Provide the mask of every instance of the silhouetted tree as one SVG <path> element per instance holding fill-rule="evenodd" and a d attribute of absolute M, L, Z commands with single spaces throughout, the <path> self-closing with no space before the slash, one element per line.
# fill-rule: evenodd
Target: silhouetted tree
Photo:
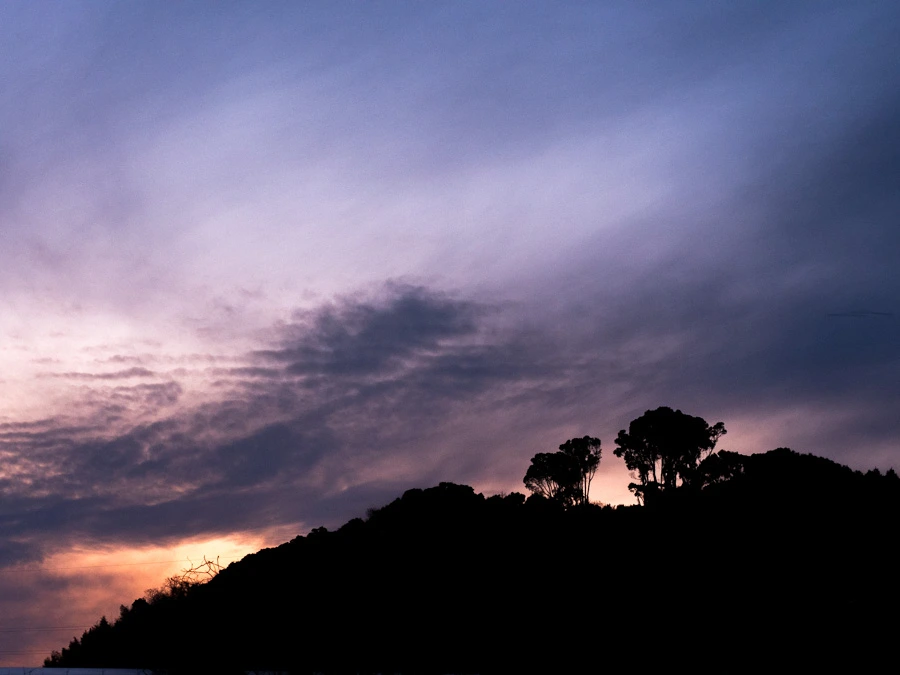
<path fill-rule="evenodd" d="M 567 505 L 575 501 L 576 486 L 580 480 L 580 474 L 576 461 L 572 457 L 559 452 L 553 453 L 539 453 L 534 456 L 523 480 L 526 487 L 533 493 L 550 500 L 560 502 Z"/>
<path fill-rule="evenodd" d="M 572 504 L 576 501 L 581 481 L 581 472 L 576 460 L 570 455 L 559 452 L 553 453 L 538 453 L 532 458 L 531 463 L 523 479 L 524 484 L 531 492 L 551 500 L 559 502 L 567 506 Z"/>
<path fill-rule="evenodd" d="M 534 493 L 567 506 L 574 504 L 588 504 L 590 485 L 600 461 L 601 453 L 601 439 L 586 436 L 572 439 L 559 446 L 559 451 L 555 453 L 539 453 L 534 456 L 523 480 L 527 488 Z"/>
<path fill-rule="evenodd" d="M 560 452 L 571 457 L 575 462 L 579 470 L 581 486 L 576 502 L 582 504 L 589 504 L 589 495 L 591 482 L 601 460 L 601 442 L 599 438 L 584 436 L 584 437 L 571 439 L 559 446 Z"/>
<path fill-rule="evenodd" d="M 640 483 L 631 483 L 629 487 L 641 501 L 647 502 L 647 498 L 660 492 L 673 490 L 680 485 L 690 485 L 695 477 L 697 466 L 704 457 L 711 453 L 720 437 L 726 433 L 723 422 L 710 426 L 703 418 L 690 416 L 667 407 L 661 407 L 655 410 L 649 410 L 630 423 L 628 431 L 621 430 L 616 440 L 615 456 L 624 458 L 627 468 L 635 473 Z"/>
<path fill-rule="evenodd" d="M 695 487 L 702 488 L 725 483 L 744 473 L 745 456 L 735 452 L 722 450 L 717 453 L 710 454 L 700 463 L 692 482 Z"/>

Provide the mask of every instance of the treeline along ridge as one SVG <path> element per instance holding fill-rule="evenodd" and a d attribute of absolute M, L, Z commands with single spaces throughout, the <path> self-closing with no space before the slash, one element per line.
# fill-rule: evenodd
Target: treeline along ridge
<path fill-rule="evenodd" d="M 602 452 L 599 438 L 567 440 L 556 453 L 538 453 L 523 479 L 532 494 L 481 495 L 468 486 L 449 483 L 405 492 L 400 498 L 332 531 L 321 528 L 233 563 L 203 584 L 172 578 L 164 588 L 121 608 L 119 618 L 101 621 L 44 662 L 53 667 L 140 667 L 169 672 L 238 672 L 261 669 L 297 672 L 499 673 L 504 672 L 642 672 L 675 669 L 722 673 L 895 666 L 900 593 L 896 578 L 900 479 L 893 470 L 858 472 L 821 457 L 781 449 L 749 456 L 714 449 L 725 428 L 665 407 L 646 412 L 618 435 L 615 452 L 633 472 L 639 505 L 612 507 L 593 504 L 586 498 Z"/>

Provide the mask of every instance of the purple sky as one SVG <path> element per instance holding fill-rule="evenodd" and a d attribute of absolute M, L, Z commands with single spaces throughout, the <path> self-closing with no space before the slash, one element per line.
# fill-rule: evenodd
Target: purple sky
<path fill-rule="evenodd" d="M 79 631 L 12 633 L 4 628 L 85 626 L 162 581 L 160 567 L 104 568 L 103 582 L 90 564 L 237 554 L 321 525 L 335 526 L 412 488 L 450 480 L 491 492 L 519 490 L 530 457 L 584 433 L 602 438 L 604 455 L 591 497 L 602 502 L 631 502 L 625 465 L 612 455 L 616 433 L 647 409 L 667 405 L 728 427 L 719 447 L 751 454 L 784 445 L 864 469 L 897 467 L 900 423 L 900 6 L 895 2 L 795 2 L 541 3 L 53 2 L 0 3 L 0 617 L 0 664 L 37 663 L 42 656 L 26 650 L 61 646 Z"/>

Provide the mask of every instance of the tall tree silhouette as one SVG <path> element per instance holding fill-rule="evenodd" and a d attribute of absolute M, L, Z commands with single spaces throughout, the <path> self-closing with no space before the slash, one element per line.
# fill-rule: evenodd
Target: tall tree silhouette
<path fill-rule="evenodd" d="M 660 492 L 671 491 L 681 485 L 690 485 L 694 480 L 700 461 L 714 449 L 718 439 L 727 432 L 722 421 L 710 426 L 703 418 L 691 416 L 667 407 L 661 407 L 654 410 L 649 410 L 630 423 L 628 431 L 620 430 L 616 443 L 615 456 L 624 458 L 627 468 L 635 473 L 639 482 L 628 485 L 640 501 L 645 502 Z"/>
<path fill-rule="evenodd" d="M 584 436 L 584 437 L 571 439 L 559 446 L 560 452 L 572 458 L 578 467 L 581 485 L 576 501 L 581 504 L 589 504 L 589 495 L 591 482 L 601 460 L 601 442 L 599 438 Z"/>
<path fill-rule="evenodd" d="M 559 451 L 554 453 L 539 453 L 534 456 L 523 480 L 524 484 L 531 492 L 561 503 L 566 506 L 588 503 L 590 486 L 593 477 L 599 464 L 601 455 L 601 439 L 585 436 L 581 438 L 574 438 L 559 446 Z"/>
<path fill-rule="evenodd" d="M 531 463 L 523 479 L 525 486 L 533 493 L 567 506 L 575 502 L 576 496 L 576 489 L 580 481 L 580 474 L 577 464 L 573 458 L 560 452 L 554 453 L 538 453 L 531 459 Z"/>

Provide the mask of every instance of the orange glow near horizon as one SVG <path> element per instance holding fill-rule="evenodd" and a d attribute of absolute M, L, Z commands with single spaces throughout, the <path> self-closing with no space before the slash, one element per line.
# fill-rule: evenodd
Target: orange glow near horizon
<path fill-rule="evenodd" d="M 18 617 L 16 625 L 7 625 L 0 617 L 0 667 L 37 666 L 54 650 L 60 650 L 105 616 L 111 623 L 118 618 L 121 605 L 129 606 L 136 599 L 144 596 L 148 590 L 162 587 L 168 577 L 178 576 L 206 560 L 218 561 L 223 567 L 261 549 L 286 542 L 298 533 L 298 525 L 288 525 L 252 531 L 184 539 L 167 546 L 119 547 L 114 545 L 94 547 L 80 546 L 55 552 L 38 565 L 27 565 L 0 570 L 0 583 L 8 589 L 8 615 Z"/>

